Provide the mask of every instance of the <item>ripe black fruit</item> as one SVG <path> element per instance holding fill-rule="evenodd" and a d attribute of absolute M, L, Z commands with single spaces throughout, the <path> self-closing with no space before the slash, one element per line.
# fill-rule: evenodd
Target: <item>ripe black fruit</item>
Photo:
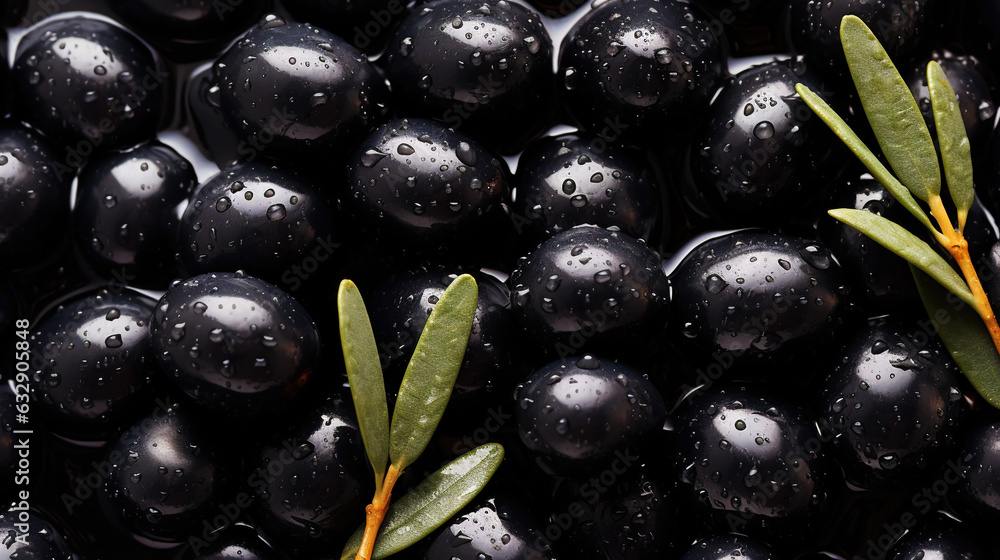
<path fill-rule="evenodd" d="M 579 357 L 563 358 L 550 363 L 537 370 L 515 391 L 517 428 L 522 442 L 540 458 L 543 465 L 558 473 L 586 470 L 614 458 L 616 453 L 637 454 L 644 447 L 655 447 L 658 433 L 665 419 L 666 411 L 662 398 L 647 377 L 638 371 L 607 359 L 586 354 Z"/>
<path fill-rule="evenodd" d="M 963 510 L 969 513 L 971 518 L 981 518 L 991 524 L 1000 519 L 1000 486 L 994 474 L 1000 467 L 1000 423 L 994 422 L 978 426 L 965 436 L 959 452 L 956 456 L 964 469 L 964 475 L 957 485 L 953 502 Z"/>
<path fill-rule="evenodd" d="M 301 304 L 272 284 L 238 273 L 210 273 L 191 278 L 170 288 L 158 302 L 151 325 L 154 350 L 161 366 L 173 382 L 198 403 L 222 413 L 235 416 L 244 416 L 274 412 L 286 405 L 297 394 L 317 365 L 319 354 L 319 336 L 316 326 Z"/>
<path fill-rule="evenodd" d="M 693 5 L 675 0 L 613 0 L 601 4 L 579 20 L 562 43 L 559 66 L 559 79 L 568 108 L 584 128 L 609 140 L 662 141 L 665 137 L 682 135 L 707 111 L 710 100 L 721 80 L 725 70 L 721 29 L 713 29 Z"/>
<path fill-rule="evenodd" d="M 551 552 L 539 538 L 541 533 L 530 511 L 515 499 L 505 494 L 479 495 L 475 502 L 466 507 L 458 516 L 438 530 L 425 555 L 425 559 L 450 558 L 454 560 L 481 560 L 485 557 L 494 560 L 545 560 L 552 557 Z"/>
<path fill-rule="evenodd" d="M 521 327 L 542 351 L 564 357 L 588 350 L 598 350 L 612 357 L 620 356 L 632 359 L 656 346 L 659 333 L 665 324 L 668 300 L 668 285 L 657 254 L 642 243 L 623 234 L 593 226 L 580 226 L 553 236 L 520 262 L 510 279 L 513 312 Z"/>
<path fill-rule="evenodd" d="M 38 411 L 43 415 L 50 430 L 62 435 L 85 440 L 99 440 L 109 438 L 151 403 L 161 375 L 156 365 L 149 328 L 155 301 L 134 292 L 110 293 L 106 290 L 98 293 L 76 298 L 59 307 L 56 312 L 43 320 L 29 339 L 30 347 L 39 354 L 32 376 L 33 390 L 39 398 Z"/>
<path fill-rule="evenodd" d="M 288 558 L 276 551 L 263 541 L 253 527 L 241 523 L 237 523 L 223 531 L 209 534 L 212 538 L 211 542 L 197 537 L 190 539 L 188 546 L 177 556 L 176 560 L 284 560 Z"/>
<path fill-rule="evenodd" d="M 29 510 L 28 502 L 16 500 L 0 513 L 0 534 L 4 535 L 3 540 L 3 558 L 11 560 L 73 560 L 77 557 L 64 539 L 63 535 L 36 510 Z M 27 531 L 23 531 L 22 523 L 27 524 Z"/>
<path fill-rule="evenodd" d="M 75 206 L 73 211 L 78 249 L 103 276 L 138 286 L 163 288 L 175 275 L 173 263 L 177 207 L 185 200 L 197 183 L 197 178 L 190 162 L 168 146 L 154 142 L 126 151 L 93 158 L 81 172 L 78 181 Z"/>
<path fill-rule="evenodd" d="M 732 534 L 725 536 L 716 536 L 697 540 L 679 560 L 777 560 L 777 557 L 769 547 L 748 537 L 737 534 Z"/>

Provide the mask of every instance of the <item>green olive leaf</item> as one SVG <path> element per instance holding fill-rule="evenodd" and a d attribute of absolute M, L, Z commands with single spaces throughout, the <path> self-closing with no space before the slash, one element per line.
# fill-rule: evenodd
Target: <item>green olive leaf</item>
<path fill-rule="evenodd" d="M 802 99 L 844 143 L 859 159 L 873 175 L 896 199 L 905 208 L 929 230 L 938 236 L 938 232 L 932 224 L 927 214 L 913 197 L 908 189 L 898 181 L 841 117 L 820 97 L 803 84 L 797 83 L 795 89 Z"/>
<path fill-rule="evenodd" d="M 886 52 L 870 29 L 857 16 L 846 16 L 841 20 L 840 34 L 846 58 L 863 107 L 883 153 L 899 180 L 918 198 L 924 201 L 940 193 L 941 177 L 937 154 L 927 126 L 912 94 Z"/>
<path fill-rule="evenodd" d="M 897 224 L 879 215 L 863 210 L 842 208 L 828 211 L 829 215 L 853 227 L 926 273 L 948 290 L 971 306 L 975 306 L 974 296 L 961 276 L 935 251 L 928 244 Z"/>
<path fill-rule="evenodd" d="M 351 280 L 342 280 L 338 292 L 338 309 L 340 336 L 350 388 L 366 453 L 372 465 L 376 478 L 376 485 L 380 489 L 387 467 L 389 448 L 389 419 L 382 371 L 375 338 L 364 302 L 356 285 Z"/>
<path fill-rule="evenodd" d="M 412 545 L 442 525 L 470 502 L 486 485 L 501 464 L 505 451 L 500 444 L 490 443 L 478 447 L 451 462 L 432 474 L 390 506 L 375 543 L 371 560 L 380 560 Z M 351 536 L 341 554 L 341 560 L 349 560 L 354 558 L 360 546 L 364 529 L 363 525 Z"/>
<path fill-rule="evenodd" d="M 401 472 L 421 454 L 435 431 L 451 395 L 468 343 L 477 302 L 478 288 L 474 279 L 466 274 L 455 279 L 443 293 L 428 318 L 402 380 L 392 418 L 389 451 L 391 463 Z"/>
<path fill-rule="evenodd" d="M 911 265 L 911 269 L 921 298 L 931 321 L 931 325 L 947 348 L 953 359 L 980 395 L 996 408 L 1000 408 L 1000 358 L 993 341 L 983 321 L 974 309 L 949 293 L 925 274 Z"/>
<path fill-rule="evenodd" d="M 931 61 L 927 68 L 927 79 L 934 119 L 948 191 L 957 209 L 958 231 L 964 231 L 967 216 L 974 200 L 973 175 L 970 144 L 956 95 L 940 65 L 935 61 Z"/>

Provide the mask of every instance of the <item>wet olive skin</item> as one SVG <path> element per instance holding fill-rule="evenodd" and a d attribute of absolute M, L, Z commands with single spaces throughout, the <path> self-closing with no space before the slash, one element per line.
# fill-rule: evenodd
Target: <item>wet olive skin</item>
<path fill-rule="evenodd" d="M 767 546 L 748 537 L 740 535 L 728 535 L 726 536 L 717 536 L 701 539 L 694 543 L 679 560 L 779 560 L 774 552 Z"/>
<path fill-rule="evenodd" d="M 631 359 L 650 350 L 656 339 L 648 334 L 663 329 L 666 320 L 669 288 L 657 254 L 642 243 L 623 234 L 592 226 L 579 226 L 551 237 L 520 262 L 510 277 L 512 310 L 520 326 L 538 349 L 551 355 L 566 356 L 589 350 L 598 350 L 612 357 L 620 356 Z"/>
<path fill-rule="evenodd" d="M 170 147 L 154 142 L 123 152 L 118 152 L 95 158 L 86 165 L 79 176 L 73 217 L 78 249 L 102 275 L 130 285 L 165 288 L 170 279 L 176 276 L 173 257 L 175 240 L 173 232 L 177 226 L 176 207 L 186 199 L 197 183 L 197 177 L 190 162 Z"/>
<path fill-rule="evenodd" d="M 981 534 L 954 524 L 949 520 L 941 520 L 908 533 L 887 551 L 885 558 L 889 560 L 906 560 L 928 558 L 971 560 L 984 560 L 995 558 Z"/>
<path fill-rule="evenodd" d="M 110 437 L 151 403 L 160 385 L 161 374 L 156 366 L 149 330 L 155 300 L 131 291 L 115 293 L 104 290 L 63 303 L 53 314 L 39 323 L 29 338 L 30 347 L 41 354 L 37 369 L 32 372 L 33 390 L 39 398 L 38 407 L 50 430 L 61 435 L 87 440 L 99 440 Z"/>
<path fill-rule="evenodd" d="M 689 202 L 704 212 L 720 227 L 747 225 L 772 226 L 812 217 L 812 213 L 804 209 L 816 208 L 831 181 L 844 165 L 845 156 L 840 142 L 798 96 L 795 89 L 797 83 L 803 83 L 814 91 L 820 91 L 821 80 L 802 57 L 755 66 L 738 74 L 725 85 L 713 101 L 708 120 L 695 129 L 688 153 L 693 181 Z"/>
<path fill-rule="evenodd" d="M 833 439 L 837 457 L 849 481 L 858 487 L 869 488 L 899 484 L 920 475 L 951 450 L 968 408 L 959 387 L 959 372 L 947 351 L 936 337 L 932 338 L 914 321 L 896 318 L 869 319 L 868 324 L 858 329 L 846 343 L 823 385 L 819 406 L 821 427 Z"/>
<path fill-rule="evenodd" d="M 981 517 L 986 523 L 993 523 L 1000 518 L 1000 486 L 994 473 L 1000 468 L 1000 422 L 990 422 L 982 425 L 966 434 L 955 459 L 963 467 L 964 475 L 956 488 L 955 496 L 948 499 L 973 517 Z"/>
<path fill-rule="evenodd" d="M 109 3 L 116 15 L 135 29 L 139 30 L 144 38 L 175 59 L 183 61 L 204 59 L 210 54 L 216 52 L 257 21 L 268 4 L 268 0 L 245 0 L 220 2 L 207 2 L 199 0 L 114 0 Z"/>
<path fill-rule="evenodd" d="M 508 288 L 493 276 L 477 271 L 471 273 L 478 286 L 478 298 L 468 345 L 454 386 L 450 403 L 455 405 L 481 403 L 498 393 L 506 396 L 516 382 L 513 365 L 522 349 L 519 338 L 515 335 L 515 322 L 510 310 L 510 297 Z M 437 269 L 397 275 L 377 289 L 377 297 L 368 299 L 368 308 L 390 397 L 395 394 L 427 319 L 447 287 L 460 273 Z"/>
<path fill-rule="evenodd" d="M 443 251 L 458 253 L 473 243 L 483 253 L 483 247 L 505 237 L 509 225 L 504 206 L 510 202 L 509 171 L 505 163 L 471 137 L 451 130 L 439 123 L 422 119 L 402 119 L 388 123 L 362 141 L 352 153 L 348 167 L 348 203 L 363 229 L 394 251 L 401 249 L 440 256 Z"/>
<path fill-rule="evenodd" d="M 523 245 L 532 247 L 555 234 L 581 224 L 591 224 L 606 228 L 615 227 L 627 235 L 652 241 L 654 225 L 661 214 L 661 194 L 652 171 L 640 152 L 609 145 L 599 136 L 582 132 L 540 138 L 533 142 L 519 157 L 516 178 L 517 199 L 513 208 L 513 219 Z M 668 229 L 670 224 L 663 224 L 660 229 Z"/>
<path fill-rule="evenodd" d="M 223 121 L 241 141 L 237 151 L 242 162 L 264 155 L 285 160 L 310 162 L 353 148 L 355 142 L 383 118 L 387 110 L 388 92 L 380 73 L 360 52 L 338 36 L 309 24 L 289 23 L 270 13 L 225 52 L 213 66 L 212 86 L 208 93 L 208 102 L 219 108 Z"/>
<path fill-rule="evenodd" d="M 15 268 L 50 255 L 66 231 L 63 225 L 68 223 L 70 212 L 70 186 L 74 172 L 52 166 L 57 159 L 51 147 L 40 135 L 25 128 L 5 126 L 0 129 L 0 188 L 0 264 L 1 269 Z"/>
<path fill-rule="evenodd" d="M 254 528 L 246 524 L 238 523 L 224 531 L 217 534 L 216 539 L 211 542 L 202 541 L 188 546 L 177 556 L 175 560 L 285 560 L 287 557 L 274 550 L 261 539 Z"/>
<path fill-rule="evenodd" d="M 317 250 L 329 257 L 335 253 L 341 242 L 333 233 L 336 219 L 323 196 L 310 180 L 292 171 L 289 167 L 265 162 L 251 162 L 230 167 L 211 178 L 196 189 L 180 220 L 177 245 L 180 264 L 190 276 L 208 272 L 241 270 L 276 284 L 296 265 Z"/>
<path fill-rule="evenodd" d="M 232 501 L 236 490 L 239 470 L 238 455 L 226 448 L 218 435 L 214 434 L 204 418 L 194 416 L 191 409 L 179 405 L 158 408 L 128 428 L 109 450 L 105 459 L 111 466 L 105 483 L 97 494 L 101 505 L 110 522 L 120 530 L 124 529 L 142 537 L 163 542 L 186 542 L 190 536 L 200 534 L 204 520 L 211 520 L 219 511 L 220 504 Z"/>
<path fill-rule="evenodd" d="M 648 379 L 639 371 L 598 356 L 586 354 L 579 357 L 560 358 L 536 370 L 515 391 L 515 417 L 521 442 L 541 459 L 541 463 L 556 473 L 585 472 L 623 452 L 637 453 L 660 429 L 666 416 L 665 406 L 659 393 Z"/>
<path fill-rule="evenodd" d="M 326 396 L 318 405 L 296 413 L 285 426 L 274 431 L 266 437 L 257 456 L 255 469 L 247 479 L 257 498 L 252 508 L 254 519 L 275 539 L 282 544 L 281 549 L 295 557 L 340 547 L 346 538 L 363 523 L 365 506 L 370 502 L 373 482 L 352 405 L 338 396 Z"/>
<path fill-rule="evenodd" d="M 529 510 L 508 494 L 484 492 L 471 504 L 437 531 L 423 558 L 429 560 L 440 558 L 450 558 L 454 560 L 481 560 L 484 555 L 495 560 L 546 560 L 551 558 L 551 552 L 545 545 L 538 547 L 540 530 Z"/>
<path fill-rule="evenodd" d="M 722 43 L 709 27 L 707 19 L 689 4 L 664 0 L 614 0 L 602 4 L 585 15 L 572 29 L 561 45 L 558 79 L 562 95 L 572 115 L 587 130 L 600 134 L 610 141 L 648 141 L 653 143 L 688 132 L 697 119 L 706 114 L 711 98 L 722 79 L 725 69 Z"/>
<path fill-rule="evenodd" d="M 538 15 L 520 4 L 503 0 L 435 0 L 416 9 L 404 19 L 389 40 L 384 63 L 397 105 L 416 115 L 439 120 L 447 126 L 467 133 L 505 154 L 517 153 L 527 141 L 539 133 L 552 118 L 553 105 L 552 42 Z"/>
<path fill-rule="evenodd" d="M 0 512 L 0 531 L 8 541 L 4 542 L 3 554 L 5 559 L 16 560 L 72 560 L 76 557 L 73 550 L 66 541 L 62 533 L 34 509 L 28 512 L 28 531 L 23 531 L 24 527 L 17 524 L 25 522 L 20 519 L 21 512 L 6 508 Z M 17 540 L 12 535 L 20 537 Z"/>
<path fill-rule="evenodd" d="M 697 499 L 698 508 L 721 529 L 730 530 L 735 521 L 743 534 L 790 535 L 816 522 L 833 484 L 829 476 L 829 464 L 822 450 L 823 445 L 813 420 L 802 410 L 753 388 L 713 388 L 695 398 L 679 420 L 676 471 L 682 482 L 681 491 Z"/>
<path fill-rule="evenodd" d="M 742 231 L 724 235 L 705 242 L 690 252 L 671 275 L 672 303 L 668 335 L 673 344 L 696 356 L 725 355 L 738 364 L 759 363 L 766 361 L 786 362 L 803 354 L 815 355 L 817 348 L 829 340 L 847 307 L 846 288 L 841 269 L 825 247 L 807 239 L 791 236 L 750 231 Z"/>
<path fill-rule="evenodd" d="M 227 415 L 244 417 L 274 412 L 288 404 L 306 382 L 316 366 L 319 356 L 319 334 L 315 324 L 301 304 L 272 284 L 237 273 L 210 273 L 190 278 L 170 288 L 157 303 L 150 329 L 155 353 L 162 368 L 176 385 L 202 406 Z"/>
<path fill-rule="evenodd" d="M 36 126 L 55 142 L 66 145 L 65 154 L 60 148 L 58 162 L 67 167 L 77 167 L 92 153 L 132 146 L 155 135 L 165 111 L 170 77 L 147 47 L 128 31 L 104 21 L 85 17 L 52 20 L 32 30 L 19 41 L 11 74 L 15 106 L 30 123 Z"/>

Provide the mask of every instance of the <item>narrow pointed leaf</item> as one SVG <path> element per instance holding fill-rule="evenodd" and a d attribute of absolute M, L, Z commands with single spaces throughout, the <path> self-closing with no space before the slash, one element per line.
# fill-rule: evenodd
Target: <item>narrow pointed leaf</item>
<path fill-rule="evenodd" d="M 372 560 L 380 560 L 412 545 L 442 525 L 470 502 L 485 486 L 501 464 L 505 452 L 501 445 L 492 443 L 480 446 L 454 460 L 431 475 L 390 506 L 382 525 L 372 555 Z M 354 558 L 360 546 L 364 527 L 360 527 L 350 538 L 341 555 L 341 560 L 349 560 Z"/>
<path fill-rule="evenodd" d="M 828 211 L 830 215 L 862 232 L 870 238 L 926 273 L 948 290 L 970 305 L 974 306 L 974 297 L 962 277 L 936 252 L 926 243 L 902 227 L 883 217 L 864 210 L 842 208 Z"/>
<path fill-rule="evenodd" d="M 974 193 L 971 148 L 956 95 L 940 65 L 935 60 L 928 63 L 927 76 L 929 91 L 947 187 L 958 213 L 958 230 L 963 232 L 968 212 L 973 203 Z"/>
<path fill-rule="evenodd" d="M 811 108 L 860 160 L 872 174 L 895 198 L 901 204 L 929 230 L 937 235 L 938 233 L 924 209 L 920 206 L 906 187 L 898 181 L 841 117 L 820 97 L 803 84 L 797 83 L 796 91 L 807 105 Z"/>
<path fill-rule="evenodd" d="M 928 276 L 910 265 L 920 295 L 931 322 L 953 359 L 980 395 L 996 408 L 1000 408 L 1000 357 L 988 330 L 975 310 L 950 294 Z"/>
<path fill-rule="evenodd" d="M 389 429 L 388 410 L 379 355 L 369 317 L 363 300 L 355 284 L 349 280 L 343 280 L 340 285 L 338 293 L 338 312 L 341 341 L 350 388 L 366 453 L 373 467 L 378 483 L 383 479 L 387 468 L 389 448 Z"/>
<path fill-rule="evenodd" d="M 883 153 L 899 180 L 918 198 L 925 201 L 940 192 L 941 180 L 937 154 L 927 126 L 912 94 L 885 51 L 871 30 L 857 16 L 845 16 L 841 22 L 840 34 L 846 58 L 863 107 Z"/>
<path fill-rule="evenodd" d="M 425 448 L 437 426 L 448 402 L 467 347 L 477 302 L 478 288 L 474 279 L 468 275 L 461 275 L 448 286 L 431 313 L 421 334 L 403 378 L 392 417 L 389 455 L 391 463 L 401 471 L 414 461 Z"/>

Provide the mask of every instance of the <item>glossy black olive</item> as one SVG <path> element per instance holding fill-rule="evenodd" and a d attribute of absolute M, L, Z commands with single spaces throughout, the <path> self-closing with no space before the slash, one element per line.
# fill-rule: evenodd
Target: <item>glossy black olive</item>
<path fill-rule="evenodd" d="M 674 0 L 612 0 L 600 4 L 578 21 L 562 43 L 559 66 L 559 79 L 566 104 L 574 117 L 589 131 L 600 134 L 607 140 L 660 141 L 685 134 L 707 111 L 709 103 L 725 72 L 724 42 L 717 33 L 722 31 L 710 27 L 706 18 L 690 4 Z"/>
<path fill-rule="evenodd" d="M 336 254 L 342 240 L 333 233 L 335 218 L 321 193 L 307 177 L 297 174 L 287 166 L 262 162 L 251 162 L 226 169 L 208 180 L 196 189 L 180 220 L 177 246 L 180 264 L 191 275 L 209 272 L 243 270 L 249 274 L 277 284 L 297 265 L 301 265 L 306 257 L 321 255 L 328 258 Z"/>
<path fill-rule="evenodd" d="M 433 0 L 417 8 L 403 20 L 390 39 L 386 52 L 385 66 L 398 106 L 416 115 L 438 119 L 448 126 L 472 135 L 503 153 L 516 153 L 526 142 L 543 130 L 552 118 L 552 42 L 538 15 L 520 4 L 503 0 Z"/>
<path fill-rule="evenodd" d="M 59 167 L 54 152 L 40 135 L 27 129 L 8 125 L 0 129 L 0 263 L 0 269 L 16 269 L 32 262 L 51 256 L 63 235 L 67 232 L 70 212 L 70 185 L 75 173 L 65 167 Z"/>
<path fill-rule="evenodd" d="M 455 403 L 483 403 L 496 393 L 507 395 L 516 382 L 513 365 L 522 349 L 515 333 L 515 322 L 510 310 L 510 297 L 508 288 L 493 276 L 480 272 L 472 272 L 479 289 L 478 299 L 468 346 L 451 396 Z M 377 297 L 368 301 L 372 325 L 379 347 L 379 354 L 388 392 L 394 396 L 428 317 L 446 288 L 459 275 L 450 271 L 434 269 L 399 275 L 376 289 Z"/>
<path fill-rule="evenodd" d="M 238 456 L 225 446 L 220 436 L 205 419 L 196 416 L 184 407 L 170 406 L 157 409 L 128 428 L 108 450 L 105 460 L 110 466 L 106 481 L 98 495 L 104 512 L 115 527 L 143 538 L 161 542 L 187 542 L 190 536 L 200 534 L 203 522 L 226 512 L 219 508 L 233 500 L 237 486 Z"/>
<path fill-rule="evenodd" d="M 349 148 L 384 117 L 388 93 L 383 77 L 363 55 L 341 38 L 327 31 L 306 24 L 288 23 L 278 16 L 269 13 L 226 51 L 213 66 L 212 84 L 207 92 L 209 103 L 219 108 L 226 126 L 233 130 L 241 141 L 237 151 L 240 161 L 247 161 L 263 155 L 289 160 L 319 163 L 325 158 Z"/>
<path fill-rule="evenodd" d="M 80 16 L 66 19 L 51 19 L 34 28 L 20 39 L 15 55 L 12 73 L 12 86 L 17 110 L 55 142 L 62 144 L 57 160 L 62 166 L 77 167 L 92 154 L 112 149 L 129 147 L 153 137 L 165 115 L 171 77 L 149 49 L 129 31 L 100 19 Z"/>
<path fill-rule="evenodd" d="M 484 556 L 496 560 L 546 560 L 552 557 L 550 549 L 539 542 L 540 529 L 529 509 L 519 502 L 516 497 L 503 494 L 488 494 L 484 493 L 437 532 L 424 556 L 424 560 L 435 560 L 441 558 L 450 558 L 454 560 L 482 560 Z"/>
<path fill-rule="evenodd" d="M 348 202 L 359 219 L 360 226 L 393 251 L 401 250 L 440 257 L 444 254 L 476 255 L 467 249 L 475 248 L 483 257 L 488 252 L 483 247 L 502 243 L 510 227 L 505 207 L 510 201 L 509 171 L 505 163 L 475 140 L 435 122 L 421 119 L 405 119 L 390 122 L 361 142 L 352 154 L 348 167 Z"/>
<path fill-rule="evenodd" d="M 142 37 L 173 58 L 182 61 L 203 59 L 218 51 L 234 38 L 259 20 L 269 2 L 265 0 L 225 0 L 209 2 L 201 0 L 113 0 L 108 3 L 119 18 L 141 33 Z"/>
<path fill-rule="evenodd" d="M 39 397 L 38 412 L 43 415 L 50 430 L 73 438 L 99 440 L 113 435 L 151 404 L 161 376 L 153 353 L 149 327 L 155 303 L 152 299 L 134 292 L 113 293 L 103 290 L 98 293 L 73 299 L 60 306 L 57 311 L 40 322 L 28 341 L 36 353 L 32 375 L 34 393 Z"/>
<path fill-rule="evenodd" d="M 550 363 L 535 371 L 515 392 L 518 433 L 525 446 L 539 456 L 543 464 L 556 472 L 571 472 L 585 470 L 624 453 L 636 454 L 656 436 L 666 418 L 666 410 L 660 394 L 643 373 L 610 360 L 584 353 L 581 357 L 563 358 Z"/>
<path fill-rule="evenodd" d="M 254 528 L 245 524 L 237 523 L 223 531 L 210 533 L 211 541 L 198 537 L 189 540 L 189 544 L 177 555 L 176 560 L 284 560 L 288 558 L 271 547 L 259 536 Z"/>
<path fill-rule="evenodd" d="M 616 227 L 625 234 L 652 242 L 657 239 L 652 230 L 661 214 L 661 194 L 653 172 L 642 153 L 609 145 L 602 137 L 584 132 L 577 132 L 542 138 L 534 142 L 519 156 L 516 183 L 517 194 L 513 209 L 514 224 L 525 245 L 532 247 L 555 234 L 580 224 L 591 224 L 606 228 Z M 660 229 L 669 230 L 669 223 L 663 223 Z"/>
<path fill-rule="evenodd" d="M 697 128 L 690 142 L 688 154 L 693 182 L 688 197 L 691 204 L 705 213 L 721 227 L 748 225 L 770 226 L 811 219 L 828 186 L 842 168 L 845 155 L 841 143 L 796 94 L 796 83 L 803 83 L 815 91 L 820 90 L 820 79 L 807 65 L 803 57 L 755 66 L 738 74 L 723 87 L 711 104 L 709 120 Z M 829 104 L 837 101 L 823 91 Z"/>
<path fill-rule="evenodd" d="M 684 491 L 697 498 L 698 509 L 723 530 L 733 530 L 752 535 L 801 536 L 800 531 L 817 524 L 829 491 L 833 489 L 821 438 L 814 420 L 804 411 L 755 388 L 714 388 L 695 398 L 679 420 L 677 470 Z"/>
<path fill-rule="evenodd" d="M 374 485 L 352 404 L 336 396 L 326 396 L 320 404 L 295 414 L 279 429 L 265 438 L 253 472 L 247 479 L 258 498 L 252 509 L 254 517 L 271 537 L 281 544 L 281 549 L 296 558 L 341 547 L 348 536 L 364 522 L 365 507 L 370 501 Z"/>
<path fill-rule="evenodd" d="M 679 560 L 779 560 L 774 552 L 767 546 L 753 539 L 737 534 L 733 534 L 725 536 L 716 536 L 697 540 Z"/>
<path fill-rule="evenodd" d="M 6 560 L 73 560 L 77 557 L 60 532 L 36 510 L 29 508 L 28 501 L 14 501 L 0 513 L 0 532 L 3 536 L 3 547 L 0 551 L 0 556 Z"/>
<path fill-rule="evenodd" d="M 787 362 L 796 357 L 816 355 L 817 349 L 829 341 L 847 306 L 845 281 L 840 267 L 823 245 L 799 237 L 750 231 L 740 231 L 714 238 L 699 245 L 688 254 L 671 275 L 672 300 L 669 336 L 674 345 L 695 359 L 731 365 L 776 361 Z"/>
<path fill-rule="evenodd" d="M 967 408 L 959 383 L 959 372 L 948 353 L 933 332 L 926 332 L 924 323 L 881 317 L 871 320 L 851 337 L 842 350 L 823 386 L 820 402 L 821 427 L 834 442 L 837 457 L 849 481 L 858 487 L 869 488 L 903 483 L 920 475 L 951 450 Z"/>
<path fill-rule="evenodd" d="M 967 433 L 960 447 L 960 451 L 949 465 L 956 464 L 960 467 L 963 475 L 956 487 L 954 496 L 948 498 L 973 518 L 981 518 L 987 523 L 994 523 L 1000 519 L 1000 483 L 993 474 L 1000 469 L 1000 423 L 994 422 L 978 426 Z"/>
<path fill-rule="evenodd" d="M 297 394 L 317 365 L 319 353 L 319 334 L 314 323 L 301 304 L 275 286 L 240 273 L 210 273 L 191 278 L 172 287 L 158 302 L 150 328 L 159 363 L 172 381 L 199 404 L 227 415 L 244 416 L 272 413 L 286 405 Z"/>
<path fill-rule="evenodd" d="M 520 262 L 510 279 L 513 312 L 520 326 L 539 349 L 549 354 L 563 357 L 585 351 L 599 351 L 611 357 L 634 359 L 655 347 L 666 321 L 669 287 L 658 255 L 641 242 L 620 233 L 593 226 L 579 226 L 551 237 Z"/>
<path fill-rule="evenodd" d="M 986 560 L 995 557 L 982 534 L 950 522 L 941 522 L 936 525 L 929 525 L 908 533 L 887 551 L 885 557 L 888 560 L 940 559 L 945 560 Z"/>
<path fill-rule="evenodd" d="M 77 245 L 79 250 L 103 276 L 128 285 L 164 288 L 175 275 L 173 258 L 178 205 L 184 202 L 197 183 L 195 172 L 190 162 L 168 146 L 155 142 L 127 151 L 113 153 L 93 158 L 82 170 L 77 182 L 76 203 L 73 211 Z"/>

